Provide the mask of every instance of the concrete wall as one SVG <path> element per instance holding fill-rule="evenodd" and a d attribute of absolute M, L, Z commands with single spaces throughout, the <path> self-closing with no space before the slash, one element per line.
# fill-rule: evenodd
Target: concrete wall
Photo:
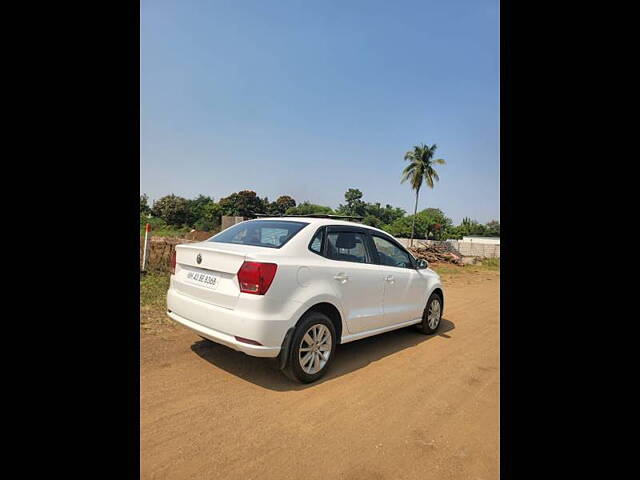
<path fill-rule="evenodd" d="M 500 258 L 500 244 L 482 244 L 474 242 L 457 241 L 457 249 L 462 255 L 469 256 L 475 256 L 487 258 Z"/>
<path fill-rule="evenodd" d="M 448 243 L 461 254 L 465 256 L 473 256 L 487 258 L 500 258 L 500 244 L 493 244 L 479 243 L 475 241 L 471 242 L 449 240 Z M 419 247 L 421 243 L 424 246 L 441 243 L 437 241 L 429 240 L 422 240 L 414 239 L 414 247 Z M 410 239 L 406 238 L 398 238 L 397 240 L 406 247 L 408 247 L 410 243 Z"/>
<path fill-rule="evenodd" d="M 409 247 L 410 243 L 410 239 L 408 238 L 396 238 L 405 248 Z M 418 247 L 420 243 L 424 244 L 428 244 L 428 241 L 424 240 L 423 240 L 414 239 L 414 244 L 413 242 L 414 247 Z"/>
<path fill-rule="evenodd" d="M 481 244 L 500 245 L 500 238 L 492 237 L 482 237 L 464 236 L 462 239 L 463 242 L 468 242 Z"/>

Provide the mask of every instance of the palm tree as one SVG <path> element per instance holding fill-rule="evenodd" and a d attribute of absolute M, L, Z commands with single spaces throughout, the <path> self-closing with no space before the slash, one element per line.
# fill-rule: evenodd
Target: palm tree
<path fill-rule="evenodd" d="M 404 159 L 410 162 L 408 166 L 403 170 L 401 182 L 402 183 L 409 179 L 412 189 L 416 191 L 416 197 L 412 227 L 412 231 L 410 244 L 412 247 L 415 230 L 415 221 L 417 213 L 418 198 L 420 189 L 424 181 L 430 189 L 434 187 L 434 180 L 439 181 L 438 175 L 434 168 L 434 165 L 446 165 L 445 159 L 433 159 L 437 147 L 434 143 L 431 147 L 421 144 L 418 146 L 414 146 L 412 150 L 406 152 Z"/>

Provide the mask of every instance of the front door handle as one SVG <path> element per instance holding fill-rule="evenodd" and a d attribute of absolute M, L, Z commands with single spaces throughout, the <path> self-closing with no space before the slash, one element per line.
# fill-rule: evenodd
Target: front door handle
<path fill-rule="evenodd" d="M 394 278 L 393 275 L 388 275 L 383 279 L 386 281 L 392 283 L 394 282 Z"/>
<path fill-rule="evenodd" d="M 348 282 L 349 276 L 342 272 L 337 274 L 334 277 L 336 280 L 341 282 L 342 283 L 346 283 L 347 280 Z"/>

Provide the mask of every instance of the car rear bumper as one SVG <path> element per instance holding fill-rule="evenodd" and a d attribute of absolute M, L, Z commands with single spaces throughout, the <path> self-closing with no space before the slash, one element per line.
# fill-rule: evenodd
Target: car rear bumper
<path fill-rule="evenodd" d="M 170 318 L 193 331 L 197 334 L 212 341 L 256 357 L 275 357 L 279 354 L 284 337 L 291 321 L 255 314 L 250 313 L 245 309 L 229 309 L 209 304 L 181 293 L 171 287 L 167 293 L 167 314 Z M 262 345 L 255 345 L 237 340 L 236 337 L 252 340 Z"/>
<path fill-rule="evenodd" d="M 256 357 L 268 357 L 272 358 L 277 356 L 280 351 L 281 347 L 270 347 L 253 345 L 238 341 L 235 337 L 204 326 L 189 320 L 173 312 L 169 311 L 167 313 L 170 318 L 193 331 L 195 333 L 212 341 Z"/>

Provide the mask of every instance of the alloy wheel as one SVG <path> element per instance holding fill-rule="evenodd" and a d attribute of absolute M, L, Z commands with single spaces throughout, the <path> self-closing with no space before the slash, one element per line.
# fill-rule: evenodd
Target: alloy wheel
<path fill-rule="evenodd" d="M 326 364 L 331 353 L 332 343 L 332 336 L 330 331 L 324 324 L 315 324 L 308 329 L 301 341 L 299 351 L 299 364 L 304 372 L 311 375 L 320 371 Z"/>
<path fill-rule="evenodd" d="M 427 319 L 428 323 L 430 329 L 435 330 L 440 322 L 441 310 L 441 306 L 439 298 L 434 298 L 431 303 L 429 307 Z"/>

